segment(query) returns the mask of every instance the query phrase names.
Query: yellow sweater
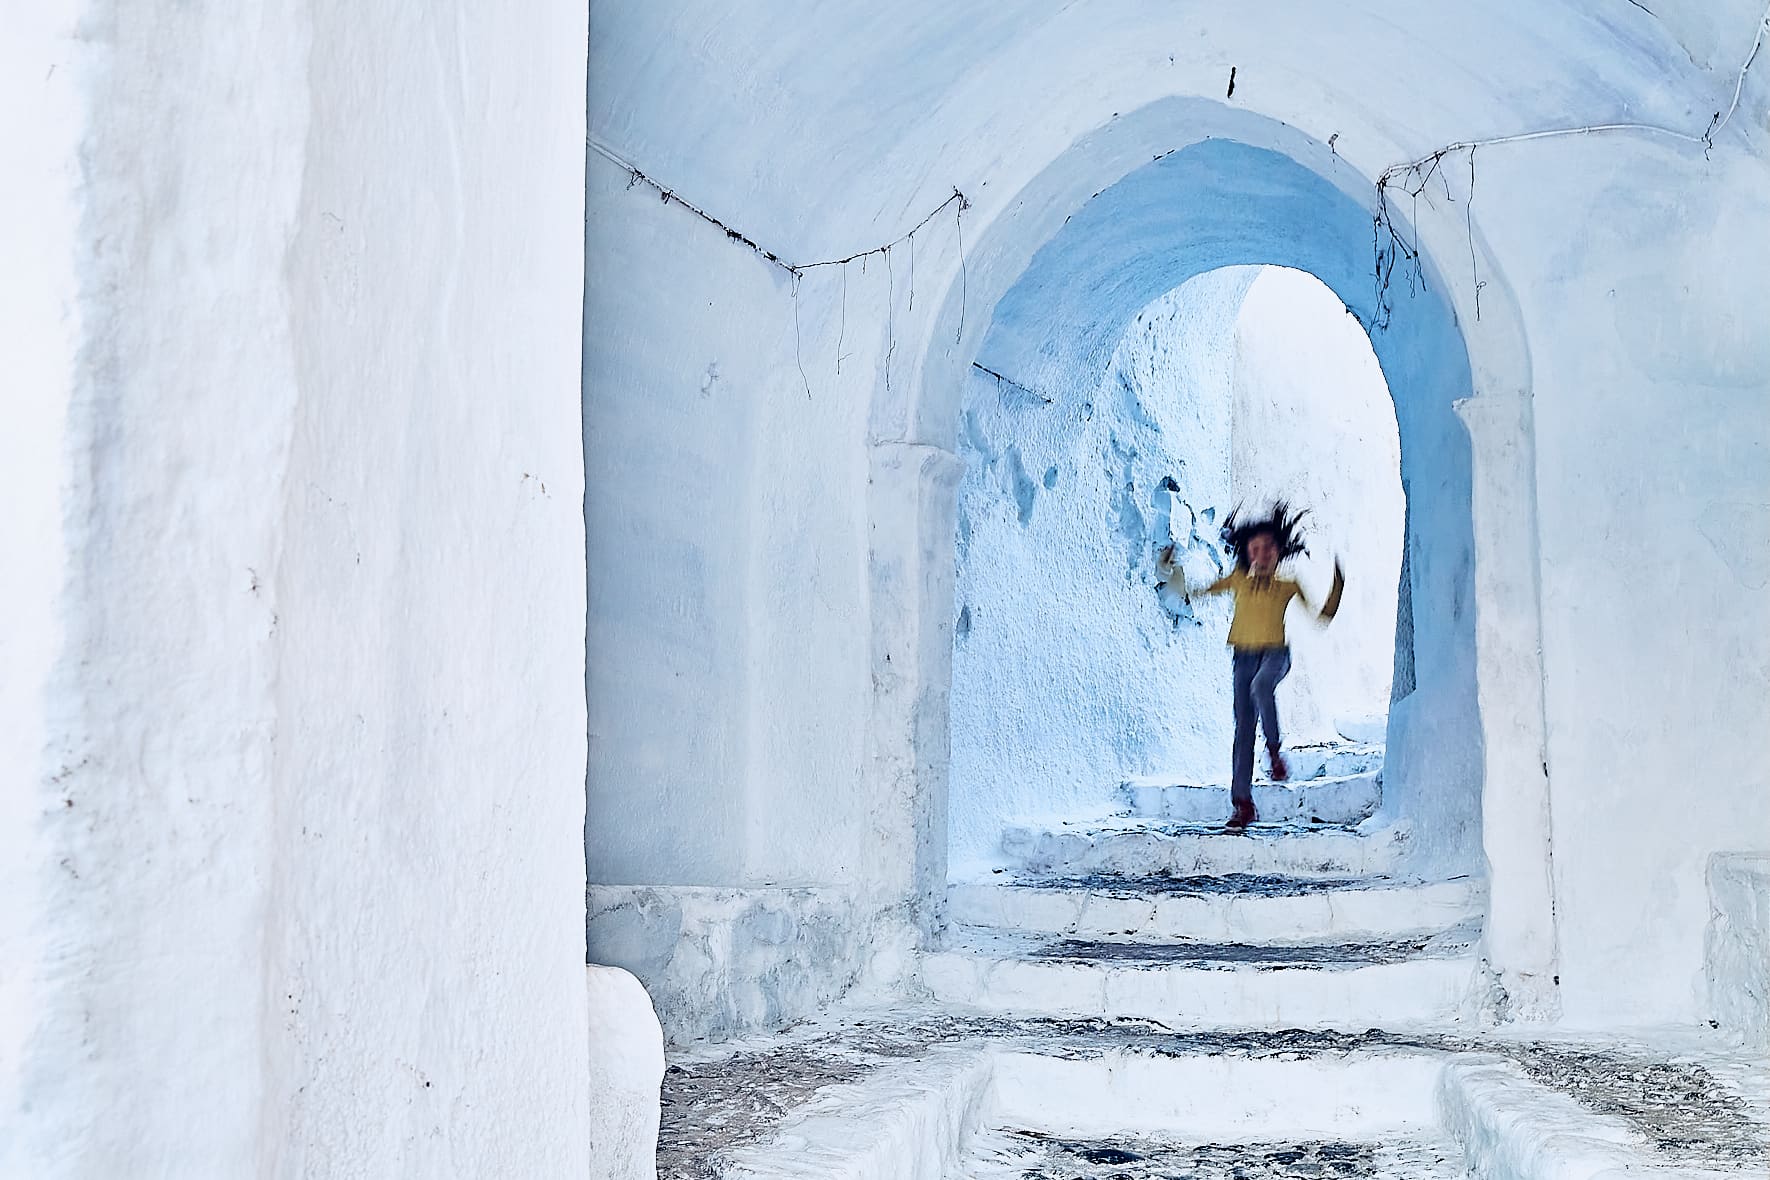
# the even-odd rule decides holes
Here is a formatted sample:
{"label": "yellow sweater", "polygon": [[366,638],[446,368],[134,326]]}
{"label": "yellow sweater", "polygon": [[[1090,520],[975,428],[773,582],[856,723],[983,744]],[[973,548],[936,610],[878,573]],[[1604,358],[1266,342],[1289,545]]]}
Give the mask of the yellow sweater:
{"label": "yellow sweater", "polygon": [[[1242,569],[1237,569],[1200,592],[1206,594],[1229,593],[1233,595],[1234,609],[1228,639],[1229,645],[1238,650],[1269,650],[1286,646],[1285,613],[1292,598],[1298,598],[1313,614],[1313,608],[1297,581],[1276,576],[1256,576]],[[1343,579],[1336,570],[1334,586],[1318,617],[1324,621],[1332,619],[1337,612],[1343,589]]]}

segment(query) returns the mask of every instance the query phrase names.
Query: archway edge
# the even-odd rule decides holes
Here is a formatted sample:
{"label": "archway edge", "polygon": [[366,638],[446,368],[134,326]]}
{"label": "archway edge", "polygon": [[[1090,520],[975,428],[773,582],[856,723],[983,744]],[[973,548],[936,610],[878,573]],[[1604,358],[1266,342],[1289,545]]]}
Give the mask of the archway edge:
{"label": "archway edge", "polygon": [[[950,685],[954,515],[952,443],[972,366],[994,342],[997,309],[1067,222],[1131,174],[1206,141],[1219,140],[1285,157],[1374,217],[1374,181],[1346,163],[1330,146],[1276,120],[1200,98],[1169,98],[1110,121],[1057,156],[978,236],[960,271],[950,276],[939,313],[929,320],[919,381],[876,391],[870,419],[876,467],[907,451],[944,460],[909,465],[930,474],[923,480],[878,480],[872,499],[875,685],[892,650],[900,652],[875,703],[874,764],[894,766],[920,784],[911,794],[917,831],[944,830],[948,749],[946,703]],[[1509,1015],[1541,1018],[1554,1013],[1555,936],[1544,729],[1533,434],[1528,347],[1518,309],[1469,212],[1453,200],[1441,208],[1426,202],[1416,225],[1397,218],[1397,229],[1418,245],[1425,287],[1441,294],[1468,359],[1469,389],[1455,407],[1470,436],[1476,682],[1482,729],[1483,832],[1492,896],[1486,950]],[[927,848],[915,867],[912,890],[931,923],[944,885],[944,860]],[[1481,279],[1478,309],[1474,284],[1447,284],[1434,258],[1463,256]],[[1373,304],[1346,287],[1346,269],[1334,280],[1303,261],[1369,323]],[[1293,252],[1266,258],[1227,258],[1216,264],[1259,262],[1300,266]],[[965,323],[993,325],[989,334],[962,330]],[[880,527],[881,523],[911,520],[914,528]],[[1372,340],[1382,357],[1381,328]]]}

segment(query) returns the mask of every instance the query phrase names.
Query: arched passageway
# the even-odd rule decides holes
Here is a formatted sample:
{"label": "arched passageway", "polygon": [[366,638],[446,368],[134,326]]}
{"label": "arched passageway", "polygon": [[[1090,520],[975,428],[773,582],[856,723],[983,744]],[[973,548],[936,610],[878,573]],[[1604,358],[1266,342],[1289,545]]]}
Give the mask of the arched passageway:
{"label": "arched passageway", "polygon": [[[1284,265],[1316,275],[1371,331],[1372,347],[1393,396],[1411,519],[1407,550],[1410,579],[1412,691],[1391,712],[1385,816],[1411,825],[1414,863],[1422,871],[1471,871],[1479,865],[1482,741],[1476,695],[1470,454],[1468,436],[1453,407],[1474,393],[1467,351],[1452,310],[1438,295],[1437,277],[1425,263],[1402,293],[1371,284],[1371,210],[1326,176],[1273,146],[1256,146],[1259,128],[1243,127],[1241,139],[1202,136],[1131,171],[1070,210],[994,297],[988,326],[972,357],[941,355],[927,377],[956,435],[971,397],[995,394],[998,373],[1031,390],[1060,389],[1096,381],[1129,324],[1151,301],[1195,276],[1229,266]],[[1210,112],[1195,110],[1139,113],[1152,120],[1184,119],[1194,128]],[[1013,248],[985,239],[978,253],[991,261]],[[1332,176],[1334,156],[1316,144]],[[1025,230],[1012,225],[999,232],[1009,239]],[[955,375],[953,359],[965,360],[968,370]]]}
{"label": "arched passageway", "polygon": [[[911,713],[906,724],[880,724],[879,754],[911,764],[921,789],[916,881],[930,913],[947,877],[949,849],[974,857],[979,844],[962,832],[953,843],[950,720],[957,486],[963,471],[955,452],[968,403],[1003,379],[1035,391],[1095,382],[1139,310],[1192,277],[1232,266],[1286,266],[1319,278],[1365,327],[1394,403],[1408,507],[1408,599],[1397,646],[1408,658],[1411,691],[1391,709],[1381,813],[1399,859],[1395,870],[1419,877],[1488,873],[1492,895],[1484,955],[1521,1005],[1549,990],[1554,936],[1540,743],[1541,669],[1534,612],[1495,609],[1478,653],[1474,604],[1478,581],[1498,604],[1533,592],[1534,485],[1529,473],[1528,380],[1516,311],[1502,288],[1487,292],[1478,365],[1432,258],[1445,228],[1417,229],[1391,210],[1373,240],[1374,189],[1329,146],[1270,120],[1204,100],[1168,99],[1118,118],[1053,161],[974,244],[931,329],[919,387],[881,391],[872,411],[876,434],[901,433],[931,450],[874,455],[874,520],[918,520],[913,537],[875,527],[875,639],[907,632],[919,636],[914,660],[888,669]],[[1410,258],[1373,283],[1372,249],[1392,227]],[[1502,802],[1484,815],[1484,791]]]}
{"label": "arched passageway", "polygon": [[952,742],[951,875],[962,880],[992,860],[1005,821],[1039,813],[1074,814],[1123,805],[1119,784],[1134,780],[1221,784],[1228,770],[1232,714],[1224,644],[1229,605],[1221,599],[1188,601],[1151,585],[1167,547],[1197,586],[1226,570],[1217,534],[1235,504],[1282,498],[1307,507],[1311,552],[1292,564],[1319,603],[1336,559],[1355,572],[1333,628],[1292,627],[1297,666],[1279,690],[1285,737],[1292,746],[1356,745],[1377,766],[1398,664],[1403,698],[1413,688],[1412,647],[1396,660],[1404,511],[1395,410],[1368,337],[1340,300],[1312,275],[1282,267],[1230,267],[1193,277],[1138,312],[1095,381],[1033,391],[1001,377],[976,384],[962,418],[958,444],[967,468],[959,488]]}

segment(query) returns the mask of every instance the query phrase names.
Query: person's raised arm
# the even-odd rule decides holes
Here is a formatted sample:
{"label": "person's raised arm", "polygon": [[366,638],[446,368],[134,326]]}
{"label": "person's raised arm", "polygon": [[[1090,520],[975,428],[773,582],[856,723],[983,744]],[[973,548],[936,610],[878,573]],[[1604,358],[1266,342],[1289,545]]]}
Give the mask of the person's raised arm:
{"label": "person's raised arm", "polygon": [[1295,594],[1307,612],[1315,617],[1317,622],[1324,626],[1333,620],[1339,609],[1344,589],[1344,578],[1341,566],[1336,558],[1333,584],[1328,597],[1321,609],[1317,611],[1300,584],[1295,584]]}
{"label": "person's raised arm", "polygon": [[1340,607],[1345,584],[1345,580],[1341,564],[1336,557],[1334,568],[1334,577],[1329,596],[1317,616],[1320,622],[1325,625],[1333,620]]}

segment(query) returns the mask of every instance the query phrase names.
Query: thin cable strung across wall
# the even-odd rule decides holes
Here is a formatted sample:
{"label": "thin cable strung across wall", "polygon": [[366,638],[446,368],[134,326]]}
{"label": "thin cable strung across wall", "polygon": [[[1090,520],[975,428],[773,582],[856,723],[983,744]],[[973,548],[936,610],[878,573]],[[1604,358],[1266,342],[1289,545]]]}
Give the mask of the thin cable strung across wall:
{"label": "thin cable strung across wall", "polygon": [[[587,136],[585,146],[629,174],[628,187],[644,186],[656,193],[664,204],[676,204],[724,233],[728,240],[745,247],[791,277],[791,296],[794,302],[794,326],[796,361],[809,400],[811,391],[802,358],[798,306],[800,284],[806,272],[820,268],[841,267],[859,260],[865,266],[865,260],[876,255],[885,256],[891,281],[888,299],[895,299],[894,275],[890,273],[890,250],[907,242],[910,250],[910,309],[914,300],[914,236],[948,208],[955,206],[955,227],[959,234],[961,271],[965,270],[962,231],[962,213],[971,206],[968,198],[958,188],[907,231],[885,243],[838,258],[794,264],[675,192],[593,137]],[[842,335],[838,342],[837,370],[840,374],[842,341],[846,332],[846,275],[844,271]],[[963,337],[966,290],[962,292],[958,336]],[[888,344],[886,381],[889,388],[889,361],[895,350],[895,338]],[[968,276],[963,280],[968,289]]]}
{"label": "thin cable strung across wall", "polygon": [[[1447,155],[1468,152],[1469,178],[1468,205],[1473,205],[1475,179],[1474,156],[1479,148],[1549,139],[1619,132],[1646,133],[1704,147],[1705,158],[1713,148],[1715,137],[1728,125],[1740,106],[1746,77],[1760,53],[1770,25],[1770,4],[1757,23],[1751,47],[1738,71],[1730,103],[1724,111],[1716,110],[1701,133],[1645,123],[1619,122],[1555,128],[1452,143],[1419,158],[1388,167],[1376,181],[1376,210],[1373,224],[1377,310],[1372,328],[1387,328],[1393,309],[1388,290],[1398,261],[1406,265],[1410,294],[1424,287],[1424,272],[1418,237],[1417,209],[1419,196],[1436,177],[1442,182],[1446,201],[1454,201],[1442,164]],[[1414,240],[1410,243],[1395,226],[1389,205],[1390,186],[1395,184],[1414,205]],[[1480,320],[1480,291],[1487,283],[1480,279],[1473,239],[1472,214],[1465,210],[1475,294],[1475,316]]]}
{"label": "thin cable strung across wall", "polygon": [[[1386,167],[1375,183],[1373,242],[1376,307],[1369,330],[1387,329],[1394,311],[1390,289],[1399,266],[1405,274],[1412,294],[1424,288],[1425,278],[1417,218],[1418,200],[1435,178],[1442,184],[1446,201],[1455,202],[1444,160],[1458,152],[1468,153],[1469,185],[1465,213],[1474,296],[1474,315],[1479,322],[1481,290],[1488,284],[1481,278],[1471,213],[1476,180],[1475,157],[1480,148],[1558,138],[1620,132],[1644,133],[1702,146],[1706,155],[1741,106],[1745,82],[1770,30],[1769,3],[1757,24],[1753,43],[1737,73],[1731,99],[1725,110],[1716,110],[1701,133],[1645,123],[1615,122],[1554,128],[1451,143],[1417,159]],[[795,264],[681,196],[593,137],[586,136],[586,146],[628,174],[628,187],[643,186],[655,192],[663,203],[675,203],[790,276],[794,321],[795,358],[808,399],[813,395],[803,362],[798,300],[804,273],[819,268],[844,266],[879,254],[886,258],[888,271],[888,343],[885,355],[885,387],[890,388],[890,362],[895,353],[895,278],[889,251],[906,243],[910,249],[908,305],[913,312],[915,293],[915,235],[953,206],[960,265],[961,290],[957,339],[963,339],[968,299],[968,267],[965,255],[962,216],[972,203],[958,187],[907,231],[885,243],[836,258]],[[1397,227],[1390,205],[1392,193],[1412,202],[1414,226],[1411,240]],[[843,358],[840,350],[846,337],[846,279],[844,275],[842,329],[838,341],[837,372]],[[1010,379],[989,373],[1024,390]]]}

